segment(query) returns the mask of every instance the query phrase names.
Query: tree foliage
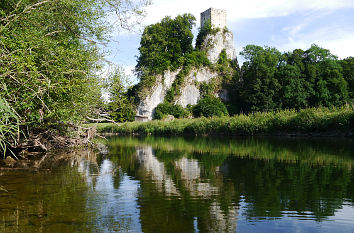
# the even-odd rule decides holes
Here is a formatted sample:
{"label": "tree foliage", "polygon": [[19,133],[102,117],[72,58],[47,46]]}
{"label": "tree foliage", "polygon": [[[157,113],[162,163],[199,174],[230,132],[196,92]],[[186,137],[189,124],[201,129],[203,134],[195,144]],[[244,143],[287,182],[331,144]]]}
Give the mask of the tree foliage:
{"label": "tree foliage", "polygon": [[200,99],[196,105],[194,106],[192,110],[195,117],[199,117],[204,116],[204,117],[221,116],[227,116],[229,115],[227,110],[225,106],[222,101],[218,98],[217,97],[207,96],[207,97]]}
{"label": "tree foliage", "polygon": [[354,57],[349,57],[345,59],[344,58],[341,62],[341,64],[343,71],[343,78],[347,81],[348,85],[349,93],[350,98],[354,99]]}
{"label": "tree foliage", "polygon": [[135,114],[134,97],[129,96],[128,93],[130,86],[129,78],[125,76],[124,72],[121,68],[117,67],[109,76],[106,85],[109,95],[109,101],[108,105],[109,113],[113,119],[118,122],[133,121],[135,118]]}
{"label": "tree foliage", "polygon": [[209,34],[213,33],[212,25],[211,24],[210,20],[207,20],[204,24],[199,30],[199,32],[196,39],[196,49],[200,50],[203,43],[205,39],[205,37]]}
{"label": "tree foliage", "polygon": [[[339,61],[336,56],[332,55],[329,50],[313,45],[307,50],[296,49],[292,52],[280,53],[277,49],[268,47],[262,47],[254,45],[247,45],[241,53],[246,60],[242,67],[241,79],[239,83],[239,98],[245,111],[267,111],[285,108],[292,108],[299,109],[307,107],[330,106],[339,106],[348,101],[348,93],[351,87],[348,88],[348,80],[351,80],[350,71],[350,59]],[[347,74],[343,70],[343,66],[347,70]]]}
{"label": "tree foliage", "polygon": [[136,70],[141,78],[143,75],[160,74],[166,70],[175,70],[184,64],[184,56],[193,51],[193,44],[192,46],[193,36],[191,30],[195,22],[195,17],[190,14],[183,14],[185,15],[180,15],[173,19],[166,17],[160,22],[146,27],[142,36],[139,49],[140,54],[137,61]]}
{"label": "tree foliage", "polygon": [[166,116],[171,115],[175,117],[176,118],[183,118],[188,116],[189,114],[189,112],[181,106],[176,104],[176,105],[167,102],[159,104],[155,109],[154,118],[155,119],[164,119]]}
{"label": "tree foliage", "polygon": [[93,114],[97,105],[100,101],[100,85],[97,70],[101,68],[102,54],[98,45],[108,40],[109,33],[112,26],[107,20],[112,14],[116,14],[120,20],[120,27],[129,27],[129,17],[134,14],[139,15],[143,14],[138,7],[146,4],[146,0],[133,2],[128,0],[0,0],[0,97],[8,103],[9,108],[18,116],[22,126],[41,127],[48,122],[56,122],[79,121],[89,114]]}

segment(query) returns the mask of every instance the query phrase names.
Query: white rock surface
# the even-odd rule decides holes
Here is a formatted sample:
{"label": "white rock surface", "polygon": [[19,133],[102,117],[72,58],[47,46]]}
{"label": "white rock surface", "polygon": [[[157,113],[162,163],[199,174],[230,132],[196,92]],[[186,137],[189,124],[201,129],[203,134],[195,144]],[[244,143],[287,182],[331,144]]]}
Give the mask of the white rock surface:
{"label": "white rock surface", "polygon": [[155,109],[157,105],[163,102],[167,92],[171,87],[173,83],[176,78],[176,75],[179,73],[180,69],[174,72],[166,71],[163,76],[161,75],[157,76],[156,81],[156,85],[152,87],[151,93],[147,96],[146,96],[144,100],[140,102],[137,108],[137,115],[140,116],[148,117],[149,120],[151,120],[153,116],[154,109]]}
{"label": "white rock surface", "polygon": [[[137,110],[137,115],[147,117],[150,121],[153,117],[154,111],[158,104],[163,103],[165,97],[167,92],[171,88],[172,84],[180,70],[176,70],[178,71],[172,72],[167,71],[163,76],[159,75],[157,78],[156,85],[152,89],[150,93],[144,100],[139,103]],[[200,98],[200,92],[197,86],[196,87],[196,82],[209,82],[213,78],[217,76],[217,73],[212,72],[206,68],[202,68],[197,70],[192,70],[189,75],[185,77],[185,82],[181,90],[181,95],[177,98],[175,103],[185,107],[189,104],[195,105]]]}
{"label": "white rock surface", "polygon": [[233,60],[236,59],[236,53],[234,45],[233,34],[232,32],[225,32],[221,30],[214,35],[211,34],[207,35],[204,41],[202,46],[202,50],[204,50],[207,52],[207,56],[211,63],[217,63],[219,56],[219,55],[224,48],[228,57],[228,58]]}
{"label": "white rock surface", "polygon": [[177,99],[175,103],[181,105],[182,107],[186,107],[189,104],[193,105],[197,104],[197,103],[200,98],[200,93],[199,88],[194,84],[197,82],[206,82],[208,83],[209,81],[217,76],[217,73],[212,72],[208,69],[204,68],[202,68],[198,70],[192,70],[192,71],[189,76],[185,78],[186,82],[181,91],[181,94]]}

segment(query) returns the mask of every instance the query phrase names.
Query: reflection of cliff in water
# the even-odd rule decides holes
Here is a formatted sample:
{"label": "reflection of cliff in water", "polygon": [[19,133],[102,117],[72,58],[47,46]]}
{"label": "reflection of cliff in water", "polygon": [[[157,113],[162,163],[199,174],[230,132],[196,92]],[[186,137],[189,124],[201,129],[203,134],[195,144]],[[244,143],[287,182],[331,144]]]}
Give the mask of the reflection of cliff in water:
{"label": "reflection of cliff in water", "polygon": [[[155,199],[163,199],[166,205],[173,203],[178,206],[182,206],[185,212],[179,213],[178,220],[188,214],[190,219],[194,218],[198,219],[198,224],[206,225],[212,220],[203,221],[211,217],[211,206],[220,206],[224,215],[237,206],[243,206],[242,215],[256,220],[280,218],[285,216],[318,221],[323,221],[336,214],[347,203],[353,203],[354,197],[353,152],[351,140],[336,141],[332,143],[325,139],[323,144],[318,140],[307,140],[291,139],[287,140],[269,139],[224,139],[217,141],[202,138],[187,140],[179,138],[114,138],[110,140],[111,152],[119,156],[110,156],[119,160],[117,164],[123,164],[122,168],[130,175],[141,181],[141,194],[139,200],[145,208],[140,211],[147,212],[145,216],[156,216],[162,219],[171,215],[178,215],[172,207],[170,214],[167,207],[162,207],[165,213],[160,215],[156,212],[147,209],[147,201],[149,197],[154,198],[155,203],[148,207],[153,209],[158,207],[160,202]],[[155,198],[150,195],[154,192],[158,193]],[[201,218],[206,212],[209,217]],[[178,198],[183,201],[177,203]]]}
{"label": "reflection of cliff in water", "polygon": [[[138,161],[141,165],[139,174],[143,174],[143,177],[137,177],[142,183],[142,194],[140,202],[142,224],[145,221],[151,221],[151,215],[148,213],[156,208],[166,208],[163,206],[183,205],[184,212],[177,214],[178,210],[162,211],[159,213],[154,213],[165,219],[172,217],[172,219],[184,219],[188,225],[193,225],[204,232],[235,232],[236,228],[238,209],[236,205],[232,202],[222,206],[218,198],[224,188],[224,183],[221,176],[215,173],[213,180],[203,178],[202,169],[198,161],[199,160],[182,157],[174,161],[166,162],[161,162],[156,158],[154,150],[150,146],[138,147],[136,153]],[[155,208],[150,203],[144,202],[144,194],[150,195],[152,191],[148,189],[154,189],[163,196],[160,200],[163,203],[155,203]],[[163,232],[168,232],[168,228],[164,230],[157,230]],[[185,216],[172,216],[170,215],[181,215]],[[152,182],[155,187],[151,187]]]}

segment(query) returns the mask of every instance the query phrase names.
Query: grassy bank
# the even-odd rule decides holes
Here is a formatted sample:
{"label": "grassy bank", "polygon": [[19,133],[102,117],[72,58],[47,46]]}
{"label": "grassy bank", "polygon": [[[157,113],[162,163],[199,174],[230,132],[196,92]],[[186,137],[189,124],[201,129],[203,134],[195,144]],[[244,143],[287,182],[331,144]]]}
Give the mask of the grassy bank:
{"label": "grassy bank", "polygon": [[259,112],[246,115],[242,114],[230,117],[183,119],[169,121],[131,122],[118,125],[108,123],[98,125],[96,130],[100,133],[135,134],[144,135],[236,135],[288,135],[300,135],[353,136],[354,132],[354,106],[344,106],[335,108],[311,108],[298,111],[292,110],[285,110],[274,112]]}

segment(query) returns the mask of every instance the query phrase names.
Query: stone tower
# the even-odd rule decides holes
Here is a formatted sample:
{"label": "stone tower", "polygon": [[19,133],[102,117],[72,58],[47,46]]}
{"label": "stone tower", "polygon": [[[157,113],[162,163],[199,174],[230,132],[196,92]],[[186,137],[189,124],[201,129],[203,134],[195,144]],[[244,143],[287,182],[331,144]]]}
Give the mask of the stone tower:
{"label": "stone tower", "polygon": [[222,28],[226,27],[226,10],[221,9],[209,8],[209,9],[201,13],[201,27],[203,27],[205,23],[209,20],[213,28]]}

